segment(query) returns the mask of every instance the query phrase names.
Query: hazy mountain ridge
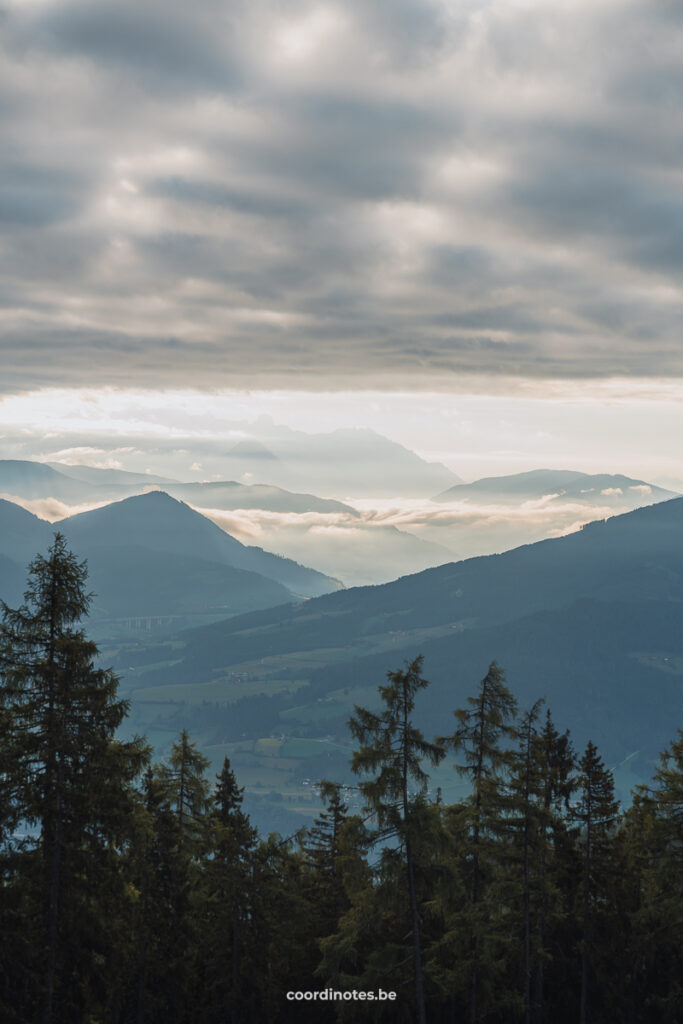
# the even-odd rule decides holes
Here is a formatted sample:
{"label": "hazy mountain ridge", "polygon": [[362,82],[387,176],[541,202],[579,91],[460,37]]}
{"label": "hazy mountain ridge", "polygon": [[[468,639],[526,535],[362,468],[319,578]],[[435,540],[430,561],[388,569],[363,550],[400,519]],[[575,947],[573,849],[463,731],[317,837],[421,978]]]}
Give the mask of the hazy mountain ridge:
{"label": "hazy mountain ridge", "polygon": [[52,497],[68,501],[80,501],[83,490],[83,484],[43,463],[20,460],[0,460],[0,493],[12,494],[28,499]]}
{"label": "hazy mountain ridge", "polygon": [[[458,475],[440,463],[426,461],[409,449],[371,430],[362,428],[344,428],[322,434],[310,434],[262,422],[253,426],[254,436],[238,443],[236,453],[226,452],[221,464],[228,469],[228,475],[242,479],[245,469],[249,469],[253,478],[249,482],[274,484],[289,489],[309,489],[314,482],[316,493],[332,497],[369,495],[375,497],[400,495],[426,497],[440,487],[449,486],[459,481]],[[252,448],[252,464],[247,466]]]}
{"label": "hazy mountain ridge", "polygon": [[[139,683],[147,688],[172,683],[171,691],[190,693],[195,684],[263,663],[264,692],[270,678],[306,678],[308,686],[264,704],[264,729],[288,728],[290,707],[305,735],[339,735],[350,710],[348,688],[371,699],[386,670],[422,651],[425,655],[425,673],[434,683],[422,714],[423,721],[441,732],[453,708],[462,705],[492,659],[499,659],[523,703],[545,695],[560,725],[571,724],[579,742],[599,738],[610,758],[620,760],[638,749],[645,760],[655,757],[663,741],[683,719],[683,688],[680,677],[661,669],[683,655],[683,497],[592,524],[577,534],[430,570],[382,586],[351,589],[307,602],[304,606],[269,609],[187,632],[182,660],[161,673],[146,672]],[[240,701],[231,710],[233,727],[255,719],[243,719]],[[151,689],[136,691],[138,700]]]}
{"label": "hazy mountain ridge", "polygon": [[[17,462],[11,475],[5,470],[8,498],[24,501],[42,516],[56,521],[78,513],[85,507],[106,504],[156,489],[162,489],[176,499],[192,505],[200,514],[207,515],[226,532],[237,537],[247,547],[257,547],[276,552],[291,561],[306,565],[312,564],[325,575],[349,584],[367,583],[394,578],[402,572],[414,572],[453,558],[452,549],[435,539],[423,539],[389,524],[373,523],[349,504],[332,498],[321,498],[309,492],[294,492],[269,484],[247,484],[232,480],[154,483],[163,479],[151,475],[83,466],[66,466],[46,474],[43,463]],[[39,487],[33,481],[33,466],[38,466]],[[295,588],[302,584],[290,576],[285,582]],[[3,474],[3,464],[0,460],[0,482]],[[235,515],[220,516],[221,511]],[[262,569],[268,576],[268,565]]]}
{"label": "hazy mountain ridge", "polygon": [[51,462],[45,464],[61,474],[80,481],[97,485],[119,484],[130,485],[142,484],[147,485],[176,483],[173,479],[151,474],[130,472],[122,469],[95,467],[79,464],[74,464]]}
{"label": "hazy mountain ridge", "polygon": [[[152,491],[145,494],[132,497],[69,518],[55,524],[65,535],[76,550],[87,550],[88,544],[111,547],[128,543],[131,537],[140,545],[149,549],[187,555],[257,573],[290,588],[295,587],[297,596],[316,596],[340,586],[339,582],[313,570],[255,547],[248,548],[230,536],[206,518],[162,491]],[[103,534],[106,538],[106,544],[101,543]]]}
{"label": "hazy mountain ridge", "polygon": [[90,586],[95,595],[91,608],[94,622],[143,616],[149,619],[169,618],[154,625],[168,631],[171,627],[279,604],[322,593],[341,585],[314,570],[256,548],[247,548],[193,509],[157,490],[49,524],[9,501],[0,501],[0,596],[15,605],[21,598],[17,582],[25,579],[25,566],[37,553],[45,553],[55,531],[62,532],[77,556],[88,560]]}
{"label": "hazy mountain ridge", "polygon": [[163,488],[171,496],[190,504],[226,510],[241,509],[259,509],[287,513],[304,513],[313,511],[325,513],[342,512],[358,518],[359,513],[352,506],[330,498],[319,498],[312,494],[291,492],[279,487],[265,484],[244,484],[233,481],[207,481],[195,483],[173,483]]}
{"label": "hazy mountain ridge", "polygon": [[[158,488],[189,504],[245,546],[262,548],[317,570],[352,587],[381,583],[453,560],[502,551],[574,531],[591,517],[611,515],[672,497],[672,492],[619,474],[590,474],[559,470],[540,470],[460,484],[433,498],[355,498],[352,502],[319,497],[310,484],[323,488],[326,474],[335,472],[337,488],[342,488],[345,473],[373,469],[371,476],[424,494],[425,468],[433,465],[386,439],[364,430],[335,431],[328,435],[310,435],[277,429],[285,454],[259,461],[268,480],[267,466],[294,466],[307,488],[301,491],[287,490],[270,482],[260,484],[228,479],[153,483],[161,477],[112,469],[68,465],[47,478],[43,463],[36,481],[35,464],[14,462],[11,481],[5,464],[5,476],[19,494],[5,493],[45,518],[54,520]],[[238,442],[239,458],[228,467],[248,478],[249,452],[260,452],[264,444],[254,438]],[[379,463],[388,458],[388,466],[401,464],[400,474],[386,473]],[[297,592],[297,581],[289,577],[281,581]],[[22,490],[22,471],[28,481]],[[270,567],[259,567],[267,576]]]}
{"label": "hazy mountain ridge", "polygon": [[432,500],[436,502],[463,501],[483,501],[520,502],[545,498],[591,504],[637,507],[676,497],[676,493],[621,474],[590,474],[572,471],[542,469],[504,476],[482,478],[467,484],[458,484],[435,496]]}
{"label": "hazy mountain ridge", "polygon": [[162,489],[181,501],[223,509],[256,508],[280,512],[343,512],[353,516],[359,514],[349,505],[334,499],[320,498],[313,494],[293,492],[270,484],[248,484],[234,480],[180,481],[153,475],[79,465],[34,462],[26,460],[0,460],[0,493],[7,493],[25,499],[53,498],[76,504],[118,500],[154,489]]}
{"label": "hazy mountain ridge", "polygon": [[[262,629],[277,624],[278,635],[283,639],[291,633],[295,642],[299,623],[332,617],[338,626],[338,642],[348,643],[359,635],[391,629],[404,629],[465,622],[470,626],[504,622],[535,611],[565,605],[578,598],[640,597],[651,576],[661,585],[679,570],[683,575],[683,497],[594,523],[567,537],[545,540],[506,552],[454,562],[379,586],[350,589],[309,602],[305,608],[292,608],[284,618],[280,611],[263,612],[256,623],[248,620],[249,632],[257,624]],[[240,619],[225,624],[226,635],[241,631]],[[218,636],[222,627],[219,622],[207,630]],[[362,632],[355,633],[356,623],[363,622]]]}

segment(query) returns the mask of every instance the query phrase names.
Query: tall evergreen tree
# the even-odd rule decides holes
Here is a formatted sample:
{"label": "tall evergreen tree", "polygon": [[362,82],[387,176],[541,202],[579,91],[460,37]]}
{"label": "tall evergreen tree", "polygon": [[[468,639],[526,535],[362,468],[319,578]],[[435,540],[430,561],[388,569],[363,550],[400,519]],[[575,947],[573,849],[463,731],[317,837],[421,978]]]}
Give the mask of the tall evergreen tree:
{"label": "tall evergreen tree", "polygon": [[202,842],[205,817],[208,807],[207,800],[210,786],[205,774],[210,762],[190,740],[187,729],[183,729],[178,740],[173,744],[168,761],[158,768],[158,777],[165,803],[172,811],[177,819],[180,843],[185,847],[190,855],[198,852]]}
{"label": "tall evergreen tree", "polygon": [[472,793],[452,817],[458,843],[464,850],[469,875],[468,902],[463,917],[463,923],[468,934],[467,949],[464,953],[468,976],[468,1017],[471,1024],[475,1024],[479,1016],[480,989],[485,972],[491,982],[493,970],[483,972],[482,967],[487,947],[485,932],[492,916],[481,906],[486,887],[500,850],[504,811],[504,781],[501,773],[510,760],[509,750],[500,744],[514,736],[513,720],[517,707],[516,701],[506,685],[503,671],[494,660],[479,685],[478,694],[468,699],[468,707],[455,710],[454,714],[458,723],[455,733],[443,741],[463,757],[462,761],[455,766],[457,771],[471,782]]}
{"label": "tall evergreen tree", "polygon": [[111,950],[112,921],[107,914],[125,897],[117,854],[130,836],[131,807],[135,799],[132,784],[146,762],[147,748],[139,741],[121,743],[113,737],[127,710],[127,702],[117,698],[117,680],[112,672],[94,667],[98,650],[77,625],[87,613],[90,599],[85,589],[86,569],[67,548],[64,538],[57,533],[46,557],[39,556],[31,563],[24,604],[15,611],[4,605],[0,631],[0,681],[2,689],[2,723],[5,734],[4,798],[11,810],[12,823],[26,834],[15,848],[7,883],[21,888],[29,924],[34,913],[41,924],[34,936],[32,961],[21,964],[31,1005],[23,1008],[25,1019],[39,1019],[42,1024],[86,1018],[106,998],[106,962]]}
{"label": "tall evergreen tree", "polygon": [[343,846],[343,831],[347,818],[347,807],[342,798],[340,784],[324,780],[321,784],[321,795],[325,807],[305,837],[303,847],[308,869],[308,897],[314,906],[316,919],[316,937],[321,938],[335,931],[340,917],[348,908],[348,899],[344,885],[342,866]]}
{"label": "tall evergreen tree", "polygon": [[543,728],[537,735],[536,745],[540,776],[541,839],[537,866],[540,898],[537,921],[537,955],[533,980],[532,1000],[537,1020],[542,1022],[548,1019],[547,996],[548,992],[547,977],[549,970],[552,981],[552,991],[557,999],[555,1010],[567,1003],[563,995],[573,984],[571,971],[556,953],[554,959],[551,950],[555,951],[571,943],[568,929],[562,934],[572,901],[572,890],[576,873],[576,863],[570,816],[570,802],[576,786],[575,774],[576,760],[569,732],[560,733],[555,726],[548,708]]}
{"label": "tall evergreen tree", "polygon": [[[509,797],[507,813],[508,819],[508,829],[512,834],[512,849],[521,873],[521,898],[523,946],[523,984],[524,1024],[532,1024],[532,949],[539,896],[538,858],[541,844],[542,822],[542,763],[539,757],[539,748],[537,722],[543,700],[539,700],[530,709],[523,713],[517,733],[518,745],[516,756],[512,760],[508,787]],[[537,960],[537,950],[533,949],[533,960]]]}
{"label": "tall evergreen tree", "polygon": [[207,857],[202,873],[199,907],[201,918],[199,959],[201,983],[199,1002],[201,1009],[201,1020],[207,1024],[235,1024],[248,1018],[246,1014],[250,989],[258,988],[259,980],[249,970],[253,963],[252,892],[253,855],[259,838],[242,807],[243,791],[239,786],[226,756],[209,804]]}
{"label": "tall evergreen tree", "polygon": [[578,798],[572,814],[581,827],[582,866],[581,951],[579,1024],[589,1024],[591,1013],[591,978],[595,968],[596,954],[593,934],[599,905],[612,874],[612,857],[613,839],[619,806],[614,793],[613,774],[607,769],[594,744],[589,742],[579,763]]}
{"label": "tall evergreen tree", "polygon": [[434,766],[445,756],[441,743],[429,743],[412,723],[411,717],[417,693],[429,684],[422,676],[422,656],[418,656],[403,669],[387,672],[388,683],[378,688],[385,707],[379,714],[357,706],[349,724],[352,735],[361,743],[352,760],[352,770],[359,774],[373,774],[373,778],[361,782],[359,786],[368,807],[376,816],[380,832],[384,837],[398,836],[403,852],[408,888],[415,982],[415,993],[418,1024],[425,1024],[425,1004],[420,933],[420,918],[415,877],[416,811],[427,788],[428,776],[422,765],[425,760]]}
{"label": "tall evergreen tree", "polygon": [[683,731],[679,731],[678,738],[662,753],[651,785],[638,787],[634,795],[633,805],[626,816],[622,838],[627,850],[626,879],[624,885],[633,904],[631,911],[632,932],[629,971],[632,1003],[643,1003],[651,1018],[666,1024],[675,1024],[683,1018],[683,976],[680,968],[683,931]]}

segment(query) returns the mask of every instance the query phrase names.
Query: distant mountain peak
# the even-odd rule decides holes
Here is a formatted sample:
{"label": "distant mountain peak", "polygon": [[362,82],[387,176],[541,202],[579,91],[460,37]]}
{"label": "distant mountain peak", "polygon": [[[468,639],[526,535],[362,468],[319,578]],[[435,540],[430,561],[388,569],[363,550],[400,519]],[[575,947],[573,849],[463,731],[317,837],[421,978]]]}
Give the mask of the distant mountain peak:
{"label": "distant mountain peak", "polygon": [[[202,520],[209,523],[206,519],[184,502],[174,498],[159,487],[154,487],[142,493],[123,498],[84,512],[69,516],[54,525],[71,529],[77,524],[87,525],[88,529],[100,529],[101,525],[109,522],[129,528],[144,524],[154,524],[155,528],[162,528],[164,524],[172,525],[180,520],[196,522]],[[214,523],[209,526],[214,530]]]}
{"label": "distant mountain peak", "polygon": [[244,458],[246,459],[251,458],[273,460],[277,460],[277,456],[262,443],[254,439],[247,439],[238,442],[231,448],[227,454],[231,457]]}
{"label": "distant mountain peak", "polygon": [[154,489],[69,517],[56,524],[75,545],[88,545],[107,548],[135,544],[157,552],[167,551],[176,555],[188,555],[212,563],[220,563],[251,572],[284,585],[292,595],[308,597],[338,589],[341,585],[338,581],[315,570],[255,547],[246,546],[199,512],[160,489]]}

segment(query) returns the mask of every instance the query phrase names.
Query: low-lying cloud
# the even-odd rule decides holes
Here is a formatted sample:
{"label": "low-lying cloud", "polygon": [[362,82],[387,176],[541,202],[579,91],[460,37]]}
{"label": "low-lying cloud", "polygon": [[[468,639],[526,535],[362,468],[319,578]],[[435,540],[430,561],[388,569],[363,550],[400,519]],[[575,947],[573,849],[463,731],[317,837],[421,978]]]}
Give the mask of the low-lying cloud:
{"label": "low-lying cloud", "polygon": [[23,508],[39,518],[51,523],[85,512],[105,506],[110,503],[106,501],[94,502],[85,502],[73,505],[51,497],[33,499],[29,499],[9,493],[0,493],[0,499],[9,501]]}
{"label": "low-lying cloud", "polygon": [[[332,575],[350,586],[381,583],[446,562],[507,550],[518,545],[572,533],[588,521],[607,518],[615,514],[614,506],[564,501],[553,494],[517,505],[488,504],[465,501],[436,505],[427,501],[356,501],[356,514],[341,512],[282,513],[256,508],[229,510],[192,506],[243,544],[261,547]],[[106,501],[70,505],[54,499],[23,500],[8,494],[0,495],[51,522],[104,505]],[[635,496],[632,508],[642,502]]]}
{"label": "low-lying cloud", "polygon": [[438,507],[426,502],[398,503],[384,502],[379,508],[360,502],[360,518],[344,514],[283,514],[255,509],[226,511],[202,508],[197,509],[243,543],[256,545],[313,566],[351,585],[380,583],[445,562],[503,551],[519,545],[574,532],[587,522],[611,517],[616,511],[610,506],[590,506],[577,502],[558,502],[550,495],[541,499],[525,502],[519,506],[474,504],[463,502]]}

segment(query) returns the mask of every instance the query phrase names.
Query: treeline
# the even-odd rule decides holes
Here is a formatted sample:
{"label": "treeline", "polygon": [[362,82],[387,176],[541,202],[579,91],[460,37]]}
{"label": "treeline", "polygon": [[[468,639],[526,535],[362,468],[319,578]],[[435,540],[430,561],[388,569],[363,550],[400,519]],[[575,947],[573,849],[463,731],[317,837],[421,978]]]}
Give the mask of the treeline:
{"label": "treeline", "polygon": [[[183,731],[166,763],[154,766],[145,740],[118,741],[115,734],[127,711],[112,673],[95,667],[96,648],[78,625],[88,609],[85,571],[58,534],[47,556],[33,560],[24,606],[5,610],[0,628],[0,1019],[15,1024],[257,1024],[303,1020],[519,1024],[674,1024],[683,1018],[683,734],[662,757],[651,786],[637,789],[630,810],[620,813],[611,776],[592,743],[579,757],[542,702],[520,712],[495,662],[443,735],[429,742],[412,723],[414,703],[426,686],[420,658],[387,676],[378,713],[357,707],[349,725],[357,744],[352,763],[365,809],[362,815],[349,814],[341,785],[322,783],[325,809],[312,827],[292,837],[260,839],[242,808],[242,795],[227,760],[213,785],[206,777],[208,763]],[[430,790],[428,771],[451,752],[469,795],[452,805]],[[396,992],[395,1001],[295,1001],[287,993],[323,991]]]}

